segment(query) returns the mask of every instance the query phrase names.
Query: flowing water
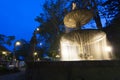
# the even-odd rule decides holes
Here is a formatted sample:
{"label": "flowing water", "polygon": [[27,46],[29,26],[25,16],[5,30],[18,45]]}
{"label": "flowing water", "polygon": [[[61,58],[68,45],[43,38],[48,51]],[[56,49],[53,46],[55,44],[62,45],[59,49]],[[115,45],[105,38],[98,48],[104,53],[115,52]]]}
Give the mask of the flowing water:
{"label": "flowing water", "polygon": [[74,30],[76,31],[72,31],[63,35],[61,38],[60,42],[61,58],[62,61],[69,61],[84,60],[111,60],[112,58],[112,53],[108,50],[107,49],[107,42],[106,35],[103,31],[97,30]]}

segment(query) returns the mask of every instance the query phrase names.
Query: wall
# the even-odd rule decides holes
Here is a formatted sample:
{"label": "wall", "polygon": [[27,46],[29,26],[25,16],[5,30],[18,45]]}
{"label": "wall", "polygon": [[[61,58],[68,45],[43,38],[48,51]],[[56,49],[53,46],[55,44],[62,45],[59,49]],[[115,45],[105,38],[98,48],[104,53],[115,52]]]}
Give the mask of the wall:
{"label": "wall", "polygon": [[26,80],[120,80],[120,61],[68,61],[64,62],[62,61],[60,62],[61,61],[50,62],[40,61],[42,62],[29,62],[27,63],[26,76]]}

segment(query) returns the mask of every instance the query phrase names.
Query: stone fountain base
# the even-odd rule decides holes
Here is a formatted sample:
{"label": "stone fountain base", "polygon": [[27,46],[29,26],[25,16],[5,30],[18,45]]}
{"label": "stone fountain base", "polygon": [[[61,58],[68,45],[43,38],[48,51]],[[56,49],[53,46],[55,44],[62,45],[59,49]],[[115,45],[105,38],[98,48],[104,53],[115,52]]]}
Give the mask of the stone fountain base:
{"label": "stone fountain base", "polygon": [[26,76],[26,80],[120,80],[120,61],[60,61],[50,62],[46,62],[40,61],[42,62],[29,62],[27,63]]}

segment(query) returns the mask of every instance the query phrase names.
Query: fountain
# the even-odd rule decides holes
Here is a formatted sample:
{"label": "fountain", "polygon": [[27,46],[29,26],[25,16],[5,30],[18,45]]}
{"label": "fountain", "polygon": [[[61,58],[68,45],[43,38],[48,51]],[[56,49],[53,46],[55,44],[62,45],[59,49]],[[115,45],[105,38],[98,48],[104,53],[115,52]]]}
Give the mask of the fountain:
{"label": "fountain", "polygon": [[[109,47],[107,45],[106,33],[100,30],[80,30],[80,26],[81,27],[85,24],[89,22],[93,16],[93,15],[92,11],[85,9],[75,10],[75,6],[77,5],[73,4],[73,10],[64,17],[64,24],[66,27],[66,31],[67,33],[62,36],[60,42],[61,57],[61,61],[68,61],[85,60],[111,60],[112,58],[112,53],[106,49]],[[73,31],[69,31],[68,29],[74,29]]]}
{"label": "fountain", "polygon": [[99,30],[76,30],[74,31],[70,31],[72,32],[66,33],[66,34],[62,36],[60,43],[61,47],[60,45],[61,49],[61,60],[67,60],[69,61],[74,60],[108,60],[113,59],[110,57],[112,57],[110,52],[106,50],[107,48],[107,42],[106,35],[103,31]]}

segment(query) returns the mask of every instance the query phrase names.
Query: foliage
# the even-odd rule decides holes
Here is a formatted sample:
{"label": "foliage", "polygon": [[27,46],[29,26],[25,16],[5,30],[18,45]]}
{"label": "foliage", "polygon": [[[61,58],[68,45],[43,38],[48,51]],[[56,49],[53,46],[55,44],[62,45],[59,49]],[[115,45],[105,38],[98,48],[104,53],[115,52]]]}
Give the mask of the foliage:
{"label": "foliage", "polygon": [[38,41],[39,43],[42,37],[41,36],[45,36],[44,37],[44,42],[48,44],[45,45],[50,45],[50,48],[45,51],[49,51],[49,49],[53,49],[53,47],[54,45],[54,48],[58,48],[58,45],[56,44],[60,43],[57,41],[59,41],[59,37],[61,33],[63,33],[65,29],[63,25],[63,20],[64,16],[67,12],[66,8],[67,8],[69,4],[67,4],[67,1],[69,0],[63,1],[65,0],[53,0],[55,1],[51,0],[46,0],[43,6],[44,12],[45,13],[42,13],[38,16],[37,16],[35,20],[41,24],[39,27],[40,29],[39,33],[40,33],[40,38],[39,36]]}
{"label": "foliage", "polygon": [[119,37],[120,33],[120,14],[117,14],[108,26],[104,29],[103,29],[107,34],[108,39],[112,45],[113,49],[113,53],[114,53],[117,59],[120,59],[120,48],[119,50],[120,46],[120,43],[119,45],[120,39],[120,35]]}
{"label": "foliage", "polygon": [[18,60],[20,59],[20,56],[24,57],[22,58],[27,58],[25,57],[29,56],[30,52],[32,52],[31,49],[30,44],[26,41],[22,39],[21,41],[20,39],[21,45],[19,46],[15,46],[14,51],[15,49],[15,55]]}
{"label": "foliage", "polygon": [[108,0],[101,5],[104,6],[104,9],[102,9],[102,12],[104,12],[104,16],[105,14],[107,18],[113,18],[118,14],[120,13],[120,1],[118,0]]}
{"label": "foliage", "polygon": [[102,9],[103,13],[105,14],[103,15],[106,15],[107,20],[108,18],[109,23],[106,27],[105,29],[104,29],[107,34],[109,40],[112,44],[114,48],[114,52],[120,60],[120,53],[119,55],[120,51],[119,49],[120,45],[119,43],[120,41],[120,35],[119,37],[120,31],[120,26],[119,28],[120,24],[120,1],[118,0],[108,0],[106,1],[101,5],[104,6],[104,9]]}
{"label": "foliage", "polygon": [[0,45],[2,45],[6,44],[10,46],[12,43],[12,42],[15,38],[15,36],[6,36],[2,34],[0,34]]}
{"label": "foliage", "polygon": [[59,0],[53,0],[55,1],[51,0],[46,0],[43,6],[44,12],[45,13],[42,13],[38,16],[37,16],[35,20],[40,23],[41,23],[40,27],[42,28],[43,32],[46,32],[55,34],[60,31],[60,27],[59,29],[60,25],[63,25],[63,18],[66,13],[65,11],[66,7],[67,1]]}

